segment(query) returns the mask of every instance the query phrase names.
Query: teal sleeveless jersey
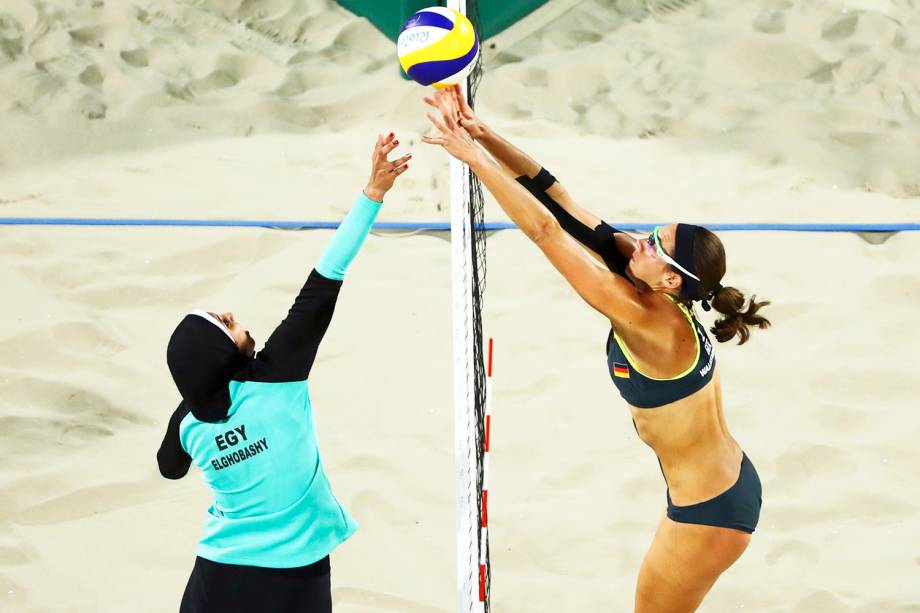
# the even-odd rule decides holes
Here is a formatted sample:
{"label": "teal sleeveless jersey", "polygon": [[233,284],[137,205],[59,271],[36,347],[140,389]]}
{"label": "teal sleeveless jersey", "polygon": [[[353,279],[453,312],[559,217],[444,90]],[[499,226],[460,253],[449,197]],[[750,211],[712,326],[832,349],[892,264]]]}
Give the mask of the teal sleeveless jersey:
{"label": "teal sleeveless jersey", "polygon": [[189,412],[178,426],[181,445],[200,469],[214,496],[198,551],[199,556],[219,563],[277,568],[291,568],[311,564],[323,558],[355,532],[357,524],[336,499],[323,469],[317,442],[307,380],[275,383],[248,381],[231,381],[230,388],[231,405],[226,421],[211,423],[199,421]]}

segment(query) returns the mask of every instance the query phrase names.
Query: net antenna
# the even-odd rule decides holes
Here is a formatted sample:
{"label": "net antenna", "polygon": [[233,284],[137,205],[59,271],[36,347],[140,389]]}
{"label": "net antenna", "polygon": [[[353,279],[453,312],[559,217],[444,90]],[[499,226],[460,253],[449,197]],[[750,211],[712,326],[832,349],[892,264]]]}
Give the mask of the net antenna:
{"label": "net antenna", "polygon": [[[490,613],[490,574],[487,517],[483,487],[485,476],[485,427],[486,377],[483,354],[482,313],[482,300],[485,288],[485,231],[483,225],[483,196],[480,182],[464,163],[450,157],[451,246],[452,276],[455,443],[455,469],[457,493],[457,573],[460,613]],[[448,7],[468,16],[477,33],[481,32],[477,0],[448,0]],[[481,76],[481,52],[480,58],[462,88],[471,107],[475,107],[475,95]]]}

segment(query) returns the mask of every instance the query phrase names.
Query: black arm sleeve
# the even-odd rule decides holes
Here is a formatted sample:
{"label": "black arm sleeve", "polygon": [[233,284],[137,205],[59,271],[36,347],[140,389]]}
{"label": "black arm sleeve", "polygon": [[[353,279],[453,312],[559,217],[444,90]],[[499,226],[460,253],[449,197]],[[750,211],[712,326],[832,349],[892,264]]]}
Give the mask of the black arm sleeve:
{"label": "black arm sleeve", "polygon": [[550,211],[567,233],[600,256],[610,270],[622,276],[626,276],[626,269],[629,259],[620,252],[616,244],[615,235],[621,231],[603,222],[593,230],[579,221],[550,196],[545,191],[556,181],[545,169],[541,169],[540,173],[532,179],[524,175],[515,179]]}
{"label": "black arm sleeve", "polygon": [[260,374],[259,379],[277,382],[304,380],[308,378],[320,344],[331,321],[342,281],[328,279],[313,269],[287,315],[268,339],[263,350],[258,353],[258,360],[267,367],[267,372]]}
{"label": "black arm sleeve", "polygon": [[182,420],[189,411],[188,405],[183,401],[179,405],[170,418],[165,436],[157,453],[157,459],[159,470],[162,476],[169,479],[179,479],[187,475],[191,462],[191,458],[181,446],[179,435],[179,426]]}

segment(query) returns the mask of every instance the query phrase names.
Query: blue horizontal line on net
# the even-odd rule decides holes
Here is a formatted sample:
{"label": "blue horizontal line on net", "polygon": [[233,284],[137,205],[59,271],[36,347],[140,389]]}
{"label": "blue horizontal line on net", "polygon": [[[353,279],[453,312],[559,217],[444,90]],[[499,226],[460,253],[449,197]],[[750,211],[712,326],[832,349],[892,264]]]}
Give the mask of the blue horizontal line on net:
{"label": "blue horizontal line on net", "polygon": [[[159,227],[254,227],[274,229],[336,229],[340,222],[334,221],[259,220],[157,219],[109,218],[68,218],[0,217],[0,225],[79,226],[136,226]],[[769,223],[726,223],[722,224],[702,224],[714,231],[780,231],[803,232],[887,232],[920,231],[920,223],[858,223],[836,224],[829,223],[795,224]],[[451,225],[446,222],[378,222],[372,227],[377,230],[431,231],[448,231]],[[610,224],[623,230],[650,231],[658,224],[648,223],[623,222]],[[514,224],[499,222],[486,222],[479,228],[488,231],[516,229]]]}

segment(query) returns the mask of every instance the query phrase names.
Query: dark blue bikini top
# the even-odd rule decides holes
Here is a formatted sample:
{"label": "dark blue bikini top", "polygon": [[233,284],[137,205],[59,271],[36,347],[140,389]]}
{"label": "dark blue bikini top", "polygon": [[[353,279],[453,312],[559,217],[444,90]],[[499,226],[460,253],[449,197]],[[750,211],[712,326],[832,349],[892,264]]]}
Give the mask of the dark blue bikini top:
{"label": "dark blue bikini top", "polygon": [[[702,388],[711,380],[715,363],[712,344],[704,329],[685,306],[665,293],[682,310],[697,334],[697,358],[691,367],[676,377],[668,379],[655,379],[644,375],[635,368],[627,346],[611,331],[607,343],[607,352],[610,374],[622,397],[631,405],[640,408],[653,408],[665,405],[688,396]],[[616,243],[615,236],[620,231],[602,222],[592,229],[582,223],[567,211],[546,192],[557,180],[545,169],[541,168],[538,174],[532,178],[526,175],[518,177],[517,181],[548,209],[570,235],[600,256],[611,271],[627,279],[628,257],[621,253]]]}
{"label": "dark blue bikini top", "polygon": [[687,370],[673,378],[665,379],[656,379],[643,374],[635,366],[629,350],[621,339],[611,330],[607,342],[607,360],[611,377],[624,401],[635,407],[645,409],[659,407],[686,397],[703,388],[712,378],[715,365],[715,357],[712,344],[703,326],[695,319],[686,306],[665,294],[670,299],[680,308],[696,332],[697,358]]}

